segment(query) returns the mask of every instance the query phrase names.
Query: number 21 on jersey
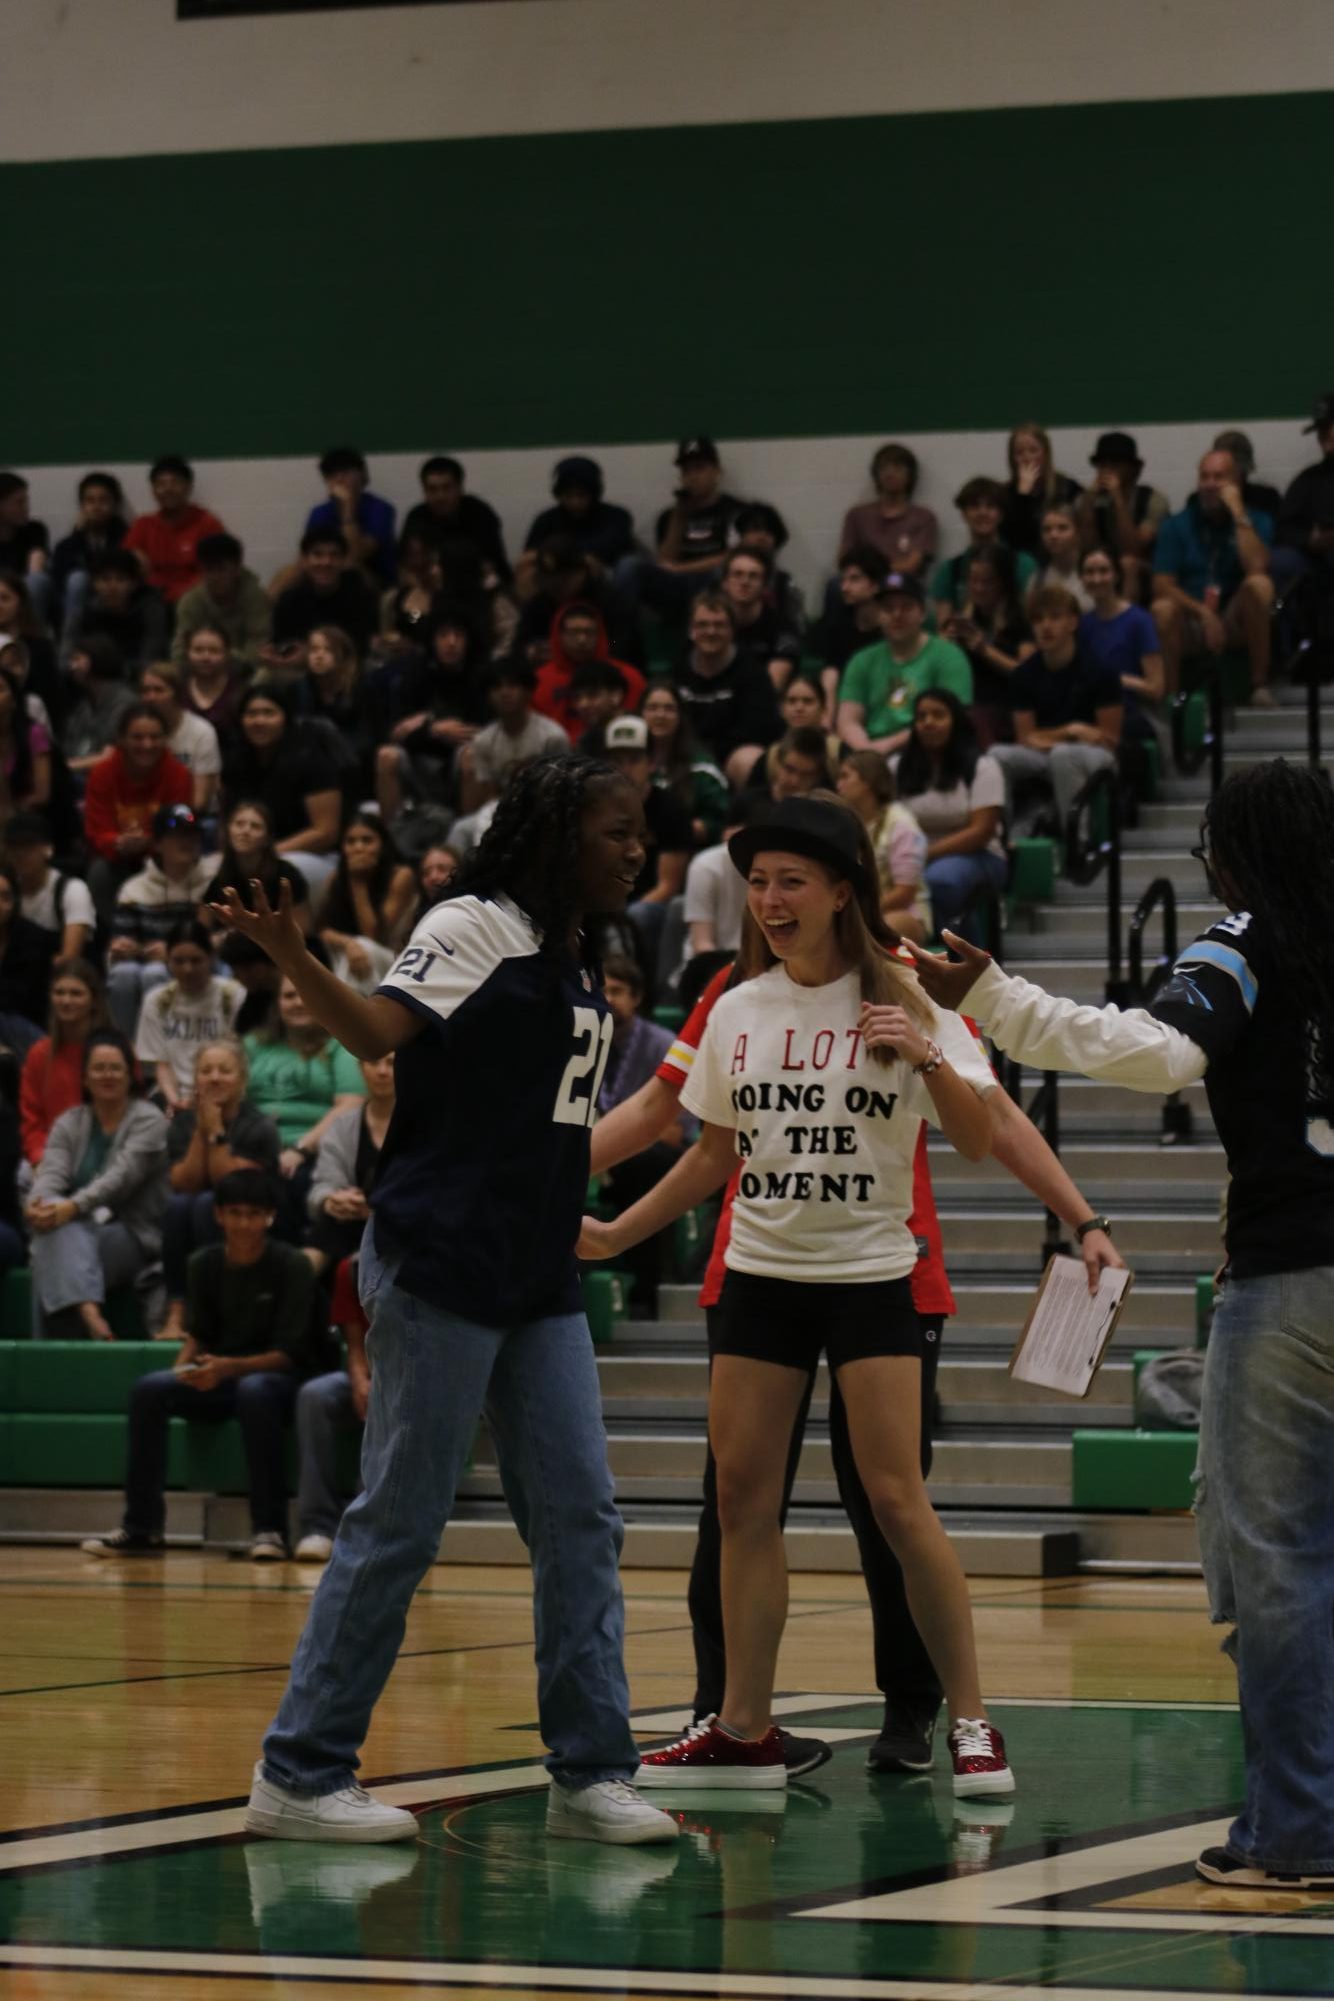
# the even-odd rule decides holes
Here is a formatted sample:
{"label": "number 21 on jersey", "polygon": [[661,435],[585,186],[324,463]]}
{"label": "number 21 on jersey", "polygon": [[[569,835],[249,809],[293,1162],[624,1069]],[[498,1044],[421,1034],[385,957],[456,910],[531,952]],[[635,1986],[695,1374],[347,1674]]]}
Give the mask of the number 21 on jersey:
{"label": "number 21 on jersey", "polygon": [[597,1098],[601,1088],[612,1040],[613,1018],[592,1008],[574,1007],[573,1015],[574,1052],[566,1065],[557,1094],[553,1117],[555,1122],[589,1127],[593,1124]]}

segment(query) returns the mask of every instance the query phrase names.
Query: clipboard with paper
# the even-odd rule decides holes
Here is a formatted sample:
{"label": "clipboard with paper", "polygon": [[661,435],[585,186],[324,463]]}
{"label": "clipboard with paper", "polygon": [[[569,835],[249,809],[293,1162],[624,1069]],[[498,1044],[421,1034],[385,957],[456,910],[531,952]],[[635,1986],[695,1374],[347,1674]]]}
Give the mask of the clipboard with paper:
{"label": "clipboard with paper", "polygon": [[1083,1261],[1068,1256],[1052,1255],[1010,1359],[1009,1372],[1015,1379],[1083,1399],[1088,1393],[1121,1314],[1134,1279],[1131,1271],[1102,1269],[1097,1291],[1090,1295]]}

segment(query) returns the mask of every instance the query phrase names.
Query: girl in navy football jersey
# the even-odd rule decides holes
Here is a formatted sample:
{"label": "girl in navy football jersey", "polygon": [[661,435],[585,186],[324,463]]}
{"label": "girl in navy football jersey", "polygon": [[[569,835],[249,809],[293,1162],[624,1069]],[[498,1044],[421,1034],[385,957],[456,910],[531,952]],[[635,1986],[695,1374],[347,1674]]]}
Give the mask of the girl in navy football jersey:
{"label": "girl in navy football jersey", "polygon": [[1004,1049],[1039,1068],[1064,1068],[1145,1091],[1170,1092],[1203,1078],[1230,1175],[1226,1281],[1207,1351],[1196,1510],[1213,1619],[1236,1627],[1226,1646],[1237,1662],[1247,1768],[1246,1803],[1224,1846],[1204,1849],[1195,1867],[1209,1881],[1269,1889],[1334,1891],[1334,1216],[1334,795],[1321,775],[1278,759],[1228,777],[1206,810],[1199,856],[1230,914],[1185,949],[1148,1010],[1084,1007],[1001,972],[984,954],[945,933],[963,963],[918,956],[921,982],[938,1002],[968,1010]]}
{"label": "girl in navy football jersey", "polygon": [[598,1380],[573,1257],[588,1176],[589,1130],[611,1039],[611,1019],[581,937],[583,912],[622,910],[643,862],[643,815],[636,792],[609,766],[570,756],[536,763],[519,774],[446,900],[428,911],[375,995],[359,996],[307,953],[285,884],[275,911],[255,884],[253,913],[228,889],[226,920],[265,948],[330,1033],[362,1060],[396,1051],[397,1104],[384,1147],[359,1268],[373,1381],[362,1458],[363,1493],[347,1510],[292,1664],[291,1678],[254,1775],[247,1830],[291,1839],[390,1840],[415,1834],[413,1816],[375,1801],[355,1783],[359,1747],[401,1644],[410,1599],[437,1549],[484,1407],[508,1496],[533,1559],[540,1723],[549,1751],[548,1833],[618,1843],[673,1839],[678,1828],[626,1785],[639,1763],[628,1719],[618,1561],[623,1529],[612,1497]]}

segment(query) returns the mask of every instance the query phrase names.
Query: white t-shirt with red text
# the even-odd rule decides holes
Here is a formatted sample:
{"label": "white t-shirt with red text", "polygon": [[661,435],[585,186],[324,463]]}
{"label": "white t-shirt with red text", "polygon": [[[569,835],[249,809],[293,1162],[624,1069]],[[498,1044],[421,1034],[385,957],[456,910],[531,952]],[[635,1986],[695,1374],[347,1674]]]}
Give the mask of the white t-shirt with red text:
{"label": "white t-shirt with red text", "polygon": [[[913,1161],[922,1119],[940,1125],[927,1085],[901,1058],[884,1065],[865,1049],[858,1025],[862,1001],[856,972],[816,988],[799,986],[780,965],[724,995],[716,1003],[681,1097],[682,1105],[707,1123],[733,1128],[741,1167],[726,1265],[740,1272],[804,1282],[868,1283],[910,1275],[917,1260],[917,1244],[907,1223],[913,1207]],[[929,1032],[957,1073],[983,1098],[996,1088],[995,1078],[971,1034],[954,1013],[935,1010]]]}

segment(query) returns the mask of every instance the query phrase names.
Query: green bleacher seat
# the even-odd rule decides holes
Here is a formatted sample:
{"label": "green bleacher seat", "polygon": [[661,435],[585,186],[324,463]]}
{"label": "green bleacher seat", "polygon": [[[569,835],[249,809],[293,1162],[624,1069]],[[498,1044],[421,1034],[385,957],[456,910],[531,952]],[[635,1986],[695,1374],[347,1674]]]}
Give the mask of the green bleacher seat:
{"label": "green bleacher seat", "polygon": [[[31,1271],[30,1267],[13,1267],[6,1271],[0,1284],[0,1339],[26,1341],[32,1338],[32,1294]],[[149,1338],[141,1297],[131,1285],[114,1290],[108,1297],[105,1306],[106,1317],[118,1342],[140,1342]]]}
{"label": "green bleacher seat", "polygon": [[1198,1451],[1197,1432],[1137,1429],[1089,1429],[1074,1431],[1072,1446],[1072,1505],[1077,1508],[1129,1511],[1190,1509],[1193,1501],[1192,1475]]}
{"label": "green bleacher seat", "polygon": [[16,1412],[7,1419],[3,1468],[4,1484],[17,1486],[120,1487],[124,1481],[127,1428],[124,1414],[86,1414],[65,1412]]}
{"label": "green bleacher seat", "polygon": [[133,1383],[144,1374],[170,1366],[178,1350],[174,1344],[138,1341],[105,1343],[82,1341],[29,1341],[0,1343],[0,1401],[7,1410],[24,1413],[124,1414]]}
{"label": "green bleacher seat", "polygon": [[1010,879],[1007,892],[1010,906],[1048,901],[1054,897],[1057,871],[1058,850],[1057,843],[1046,837],[1019,838],[1012,844]]}
{"label": "green bleacher seat", "polygon": [[652,1018],[655,1023],[674,1031],[683,1025],[685,1018],[685,1011],[679,1006],[663,1004],[653,1008]]}
{"label": "green bleacher seat", "polygon": [[6,1271],[0,1284],[0,1339],[28,1341],[32,1335],[31,1271],[29,1267],[13,1267]]}
{"label": "green bleacher seat", "polygon": [[625,1288],[622,1274],[613,1270],[585,1270],[582,1275],[583,1301],[594,1345],[603,1345],[613,1340],[615,1324],[626,1317]]}
{"label": "green bleacher seat", "polygon": [[1138,788],[1138,798],[1147,803],[1157,799],[1161,791],[1162,775],[1162,754],[1160,742],[1156,734],[1143,739],[1144,757]]}
{"label": "green bleacher seat", "polygon": [[669,1261],[673,1276],[680,1281],[688,1281],[697,1268],[701,1249],[710,1223],[711,1211],[707,1206],[701,1205],[687,1211],[676,1220],[671,1229]]}
{"label": "green bleacher seat", "polygon": [[1206,1347],[1215,1307],[1215,1287],[1213,1275],[1197,1275],[1195,1286],[1196,1347]]}

